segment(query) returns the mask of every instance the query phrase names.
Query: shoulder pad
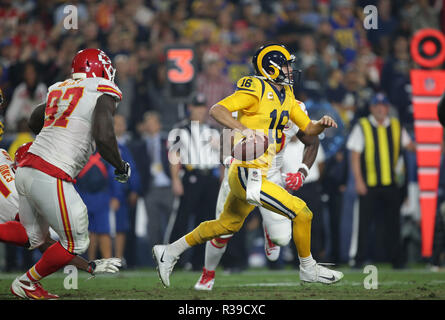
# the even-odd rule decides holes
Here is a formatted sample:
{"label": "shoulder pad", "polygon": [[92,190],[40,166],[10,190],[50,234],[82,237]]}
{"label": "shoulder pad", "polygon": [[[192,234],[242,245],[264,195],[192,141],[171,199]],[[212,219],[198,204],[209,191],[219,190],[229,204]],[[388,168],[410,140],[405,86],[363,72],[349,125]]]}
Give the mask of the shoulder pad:
{"label": "shoulder pad", "polygon": [[103,78],[97,78],[95,79],[100,79],[98,82],[96,89],[98,91],[109,95],[116,99],[119,102],[122,98],[122,93],[115,83]]}
{"label": "shoulder pad", "polygon": [[242,78],[237,82],[237,84],[236,91],[240,91],[257,96],[259,98],[261,98],[264,93],[265,87],[264,81],[256,77],[251,76],[247,76]]}

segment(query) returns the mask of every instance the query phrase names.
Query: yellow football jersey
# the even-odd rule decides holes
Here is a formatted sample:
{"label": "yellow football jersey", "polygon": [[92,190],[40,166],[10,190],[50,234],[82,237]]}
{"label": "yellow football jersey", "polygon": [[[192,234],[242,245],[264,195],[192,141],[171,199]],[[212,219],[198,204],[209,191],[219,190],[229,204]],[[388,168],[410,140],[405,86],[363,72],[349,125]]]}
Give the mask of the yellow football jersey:
{"label": "yellow football jersey", "polygon": [[[217,103],[223,106],[232,112],[238,111],[237,119],[248,128],[256,130],[261,130],[269,139],[269,146],[266,152],[262,156],[255,160],[243,162],[234,160],[244,167],[252,167],[261,168],[263,175],[267,174],[267,170],[272,161],[273,156],[280,151],[284,144],[283,137],[283,130],[290,118],[300,129],[304,131],[310,121],[309,117],[302,110],[299,105],[299,101],[295,99],[291,86],[284,86],[284,89],[280,92],[273,86],[266,81],[254,76],[249,76],[241,78],[238,82],[236,90],[233,94]],[[235,136],[235,143],[242,137]]]}

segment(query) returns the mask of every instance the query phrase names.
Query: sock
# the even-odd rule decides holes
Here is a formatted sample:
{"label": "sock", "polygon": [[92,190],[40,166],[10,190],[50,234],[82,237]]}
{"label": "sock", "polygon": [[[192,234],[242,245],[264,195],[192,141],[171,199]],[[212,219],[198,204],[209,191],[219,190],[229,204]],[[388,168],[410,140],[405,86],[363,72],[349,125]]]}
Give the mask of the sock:
{"label": "sock", "polygon": [[297,249],[299,256],[304,257],[308,257],[311,253],[311,228],[312,212],[306,207],[301,210],[293,220],[293,226],[292,230],[293,236],[293,240]]}
{"label": "sock", "polygon": [[12,244],[21,246],[25,246],[28,242],[28,237],[25,228],[17,221],[10,221],[0,225],[0,241]]}
{"label": "sock", "polygon": [[305,257],[303,258],[299,256],[300,265],[303,269],[307,269],[307,268],[311,267],[316,264],[316,262],[313,258],[311,254],[307,257]]}
{"label": "sock", "polygon": [[180,256],[182,253],[191,247],[187,242],[185,238],[185,236],[182,237],[169,245],[168,246],[168,250],[169,254],[171,254],[176,257]]}
{"label": "sock", "polygon": [[61,242],[57,242],[49,247],[43,254],[40,260],[24,274],[20,278],[20,280],[35,282],[39,281],[43,278],[55,272],[61,268],[69,263],[75,256],[75,255],[67,251],[60,243]]}
{"label": "sock", "polygon": [[227,246],[227,242],[228,242],[230,238],[222,239],[224,238],[217,238],[210,241],[206,242],[205,257],[205,262],[204,267],[209,271],[214,271],[218,265],[222,257],[226,250]]}

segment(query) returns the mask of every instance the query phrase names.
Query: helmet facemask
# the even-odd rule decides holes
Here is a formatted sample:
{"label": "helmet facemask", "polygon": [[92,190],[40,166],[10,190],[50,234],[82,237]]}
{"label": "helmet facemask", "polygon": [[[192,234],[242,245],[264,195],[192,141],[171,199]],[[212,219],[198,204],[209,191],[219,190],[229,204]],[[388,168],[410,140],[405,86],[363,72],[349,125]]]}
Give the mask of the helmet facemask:
{"label": "helmet facemask", "polygon": [[[274,61],[270,61],[270,63],[276,67],[279,71],[279,76],[275,79],[268,79],[275,83],[281,85],[293,85],[294,83],[294,72],[295,56],[291,54],[291,58],[282,63],[281,67],[276,63]],[[283,66],[287,66],[287,70],[286,73],[283,69]]]}
{"label": "helmet facemask", "polygon": [[104,71],[105,71],[107,75],[109,80],[114,83],[114,79],[116,71],[116,69],[111,64],[107,65],[104,65]]}
{"label": "helmet facemask", "polygon": [[105,53],[101,52],[100,52],[98,56],[100,62],[102,63],[104,72],[105,72],[108,78],[111,82],[114,82],[115,72],[116,74],[116,69],[113,67],[110,59]]}

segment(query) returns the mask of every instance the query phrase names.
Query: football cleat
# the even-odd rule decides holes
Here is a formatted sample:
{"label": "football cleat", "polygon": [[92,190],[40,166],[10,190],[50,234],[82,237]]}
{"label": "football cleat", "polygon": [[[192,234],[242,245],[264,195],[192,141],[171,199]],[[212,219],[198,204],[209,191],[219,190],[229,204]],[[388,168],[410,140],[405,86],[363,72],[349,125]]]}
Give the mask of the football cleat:
{"label": "football cleat", "polygon": [[206,291],[211,291],[213,287],[215,280],[215,271],[210,271],[208,270],[204,267],[201,275],[198,281],[195,285],[194,288],[195,290]]}
{"label": "football cleat", "polygon": [[280,246],[274,244],[271,240],[267,231],[267,227],[263,225],[264,237],[265,244],[264,245],[265,253],[268,260],[273,262],[278,260],[280,253]]}
{"label": "football cleat", "polygon": [[179,257],[177,257],[168,254],[167,245],[155,245],[152,250],[153,256],[157,264],[157,269],[159,277],[164,287],[166,288],[170,286],[169,278],[177,261]]}
{"label": "football cleat", "polygon": [[51,300],[58,299],[59,296],[49,293],[45,290],[43,288],[39,282],[29,282],[29,285],[26,284],[20,281],[18,277],[13,281],[10,289],[12,293],[16,296],[20,298],[34,300]]}
{"label": "football cleat", "polygon": [[313,283],[317,283],[331,284],[337,282],[343,278],[343,273],[339,271],[331,270],[325,267],[318,263],[316,263],[312,266],[305,269],[303,269],[300,264],[300,281],[305,282]]}

